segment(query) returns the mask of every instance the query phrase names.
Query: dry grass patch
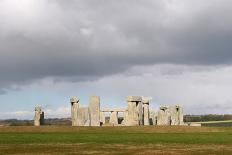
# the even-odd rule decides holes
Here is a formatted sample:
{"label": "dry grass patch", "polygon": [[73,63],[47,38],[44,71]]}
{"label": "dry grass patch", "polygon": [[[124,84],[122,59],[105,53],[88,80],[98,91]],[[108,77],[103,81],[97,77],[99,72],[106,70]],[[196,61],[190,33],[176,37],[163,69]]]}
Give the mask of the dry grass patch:
{"label": "dry grass patch", "polygon": [[90,154],[88,155],[97,154],[102,155],[123,154],[127,154],[144,155],[148,154],[163,155],[203,155],[207,154],[214,155],[220,155],[222,154],[227,155],[232,155],[232,145],[181,145],[173,144],[175,145],[163,144],[149,144],[145,145],[125,144],[45,144],[20,144],[18,145],[0,145],[0,150],[1,154],[20,155],[33,155],[37,154],[44,155],[61,155],[66,154],[70,155],[75,154]]}

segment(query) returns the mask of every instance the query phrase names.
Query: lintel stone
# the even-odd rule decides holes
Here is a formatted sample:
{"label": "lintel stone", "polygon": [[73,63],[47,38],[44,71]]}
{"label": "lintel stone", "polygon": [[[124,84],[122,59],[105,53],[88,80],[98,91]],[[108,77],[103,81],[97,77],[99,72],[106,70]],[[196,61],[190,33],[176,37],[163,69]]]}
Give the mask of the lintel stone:
{"label": "lintel stone", "polygon": [[141,102],[142,101],[142,97],[140,96],[127,96],[126,98],[127,102]]}
{"label": "lintel stone", "polygon": [[71,97],[70,100],[71,103],[78,103],[79,101],[80,100],[76,97]]}
{"label": "lintel stone", "polygon": [[145,99],[142,100],[143,104],[149,104],[149,100]]}

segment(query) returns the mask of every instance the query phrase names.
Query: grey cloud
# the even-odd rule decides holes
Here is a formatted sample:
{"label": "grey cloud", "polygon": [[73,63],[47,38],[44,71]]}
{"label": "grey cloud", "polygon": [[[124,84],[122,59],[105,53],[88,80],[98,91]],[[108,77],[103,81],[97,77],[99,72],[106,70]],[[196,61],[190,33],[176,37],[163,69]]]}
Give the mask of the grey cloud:
{"label": "grey cloud", "polygon": [[154,0],[140,1],[111,1],[105,0],[97,1],[83,0],[61,1],[63,0],[49,1],[42,0],[39,2],[34,0],[22,2],[18,8],[5,0],[0,2],[0,44],[0,87],[9,89],[9,85],[24,83],[46,77],[63,77],[64,79],[77,80],[93,80],[106,76],[122,72],[136,65],[149,65],[165,63],[172,64],[197,65],[222,65],[231,64],[232,60],[232,54],[229,49],[232,49],[232,34],[231,30],[232,22],[230,15],[232,13],[231,6],[231,1],[227,0],[215,1],[210,0],[195,2],[194,0],[186,1],[167,0],[163,1]]}

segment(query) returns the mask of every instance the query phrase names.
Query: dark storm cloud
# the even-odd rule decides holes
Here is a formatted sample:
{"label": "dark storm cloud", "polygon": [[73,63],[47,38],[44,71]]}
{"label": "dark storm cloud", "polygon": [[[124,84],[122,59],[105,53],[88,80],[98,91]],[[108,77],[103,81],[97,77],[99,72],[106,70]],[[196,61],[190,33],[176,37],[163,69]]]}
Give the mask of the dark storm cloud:
{"label": "dark storm cloud", "polygon": [[2,89],[0,93],[5,89],[9,89],[12,84],[26,83],[38,79],[46,77],[60,77],[69,78],[73,80],[93,80],[104,76],[118,73],[136,65],[150,65],[163,63],[176,64],[199,65],[231,64],[232,60],[232,28],[232,20],[230,14],[232,14],[232,2],[228,0],[221,0],[220,2],[216,0],[194,1],[159,0],[135,1],[129,0],[125,1],[99,0],[101,1],[84,0],[68,1],[60,0],[48,1],[22,0],[20,3],[15,0],[10,1],[4,0],[0,2],[0,73],[0,85]]}

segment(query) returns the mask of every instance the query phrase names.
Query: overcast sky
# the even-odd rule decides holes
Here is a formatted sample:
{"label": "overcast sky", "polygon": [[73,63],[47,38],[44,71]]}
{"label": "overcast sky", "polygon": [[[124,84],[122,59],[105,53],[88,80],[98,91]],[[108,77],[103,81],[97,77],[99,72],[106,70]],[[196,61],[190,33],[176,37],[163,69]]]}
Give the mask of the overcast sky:
{"label": "overcast sky", "polygon": [[94,94],[101,96],[101,106],[107,108],[126,107],[125,96],[130,95],[139,95],[151,97],[151,107],[156,109],[161,105],[179,104],[183,106],[185,114],[207,114],[211,113],[218,114],[232,114],[232,0],[226,0],[112,0],[0,0],[0,118],[32,118],[35,105],[43,105],[46,117],[70,117],[69,96],[78,96],[82,106],[87,106],[89,95]]}

